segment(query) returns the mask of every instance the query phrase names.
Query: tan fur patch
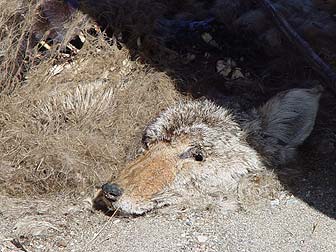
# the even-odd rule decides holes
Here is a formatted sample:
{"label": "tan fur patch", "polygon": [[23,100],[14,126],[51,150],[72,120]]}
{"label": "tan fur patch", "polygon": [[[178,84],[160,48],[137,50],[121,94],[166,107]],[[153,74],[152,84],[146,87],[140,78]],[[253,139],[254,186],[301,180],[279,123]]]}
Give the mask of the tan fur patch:
{"label": "tan fur patch", "polygon": [[177,165],[176,167],[177,158],[176,149],[174,149],[166,143],[159,143],[154,147],[123,170],[116,182],[121,188],[125,188],[125,193],[133,198],[140,199],[138,198],[149,199],[158,192],[162,191],[165,187],[170,185],[175,178],[177,171]]}

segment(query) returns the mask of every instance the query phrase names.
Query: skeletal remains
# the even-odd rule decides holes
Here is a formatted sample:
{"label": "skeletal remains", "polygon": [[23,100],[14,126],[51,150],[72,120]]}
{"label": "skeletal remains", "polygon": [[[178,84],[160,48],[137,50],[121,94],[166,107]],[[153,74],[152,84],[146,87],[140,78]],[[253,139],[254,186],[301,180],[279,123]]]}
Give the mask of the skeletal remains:
{"label": "skeletal remains", "polygon": [[226,194],[234,194],[242,178],[251,174],[256,174],[282,165],[293,159],[296,149],[310,134],[313,128],[322,87],[315,87],[310,89],[294,89],[280,93],[261,106],[244,112],[231,110],[223,106],[218,106],[209,100],[184,102],[170,108],[163,112],[145,129],[142,141],[146,149],[143,154],[124,168],[117,178],[104,185],[93,200],[95,207],[116,210],[124,214],[140,215],[157,208],[169,205],[178,205],[187,202],[196,202],[203,197],[217,198]]}

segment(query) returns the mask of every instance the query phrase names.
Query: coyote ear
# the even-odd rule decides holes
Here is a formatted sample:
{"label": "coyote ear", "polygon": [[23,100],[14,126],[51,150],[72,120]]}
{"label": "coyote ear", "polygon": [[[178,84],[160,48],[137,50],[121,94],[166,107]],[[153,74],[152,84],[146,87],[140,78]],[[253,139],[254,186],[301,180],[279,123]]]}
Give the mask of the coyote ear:
{"label": "coyote ear", "polygon": [[320,86],[309,89],[294,89],[280,93],[271,99],[264,105],[258,109],[262,118],[262,126],[263,134],[266,138],[269,137],[276,139],[281,146],[285,147],[285,149],[294,148],[303,143],[305,139],[309,136],[313,128],[318,108],[320,95],[323,90],[324,89]]}

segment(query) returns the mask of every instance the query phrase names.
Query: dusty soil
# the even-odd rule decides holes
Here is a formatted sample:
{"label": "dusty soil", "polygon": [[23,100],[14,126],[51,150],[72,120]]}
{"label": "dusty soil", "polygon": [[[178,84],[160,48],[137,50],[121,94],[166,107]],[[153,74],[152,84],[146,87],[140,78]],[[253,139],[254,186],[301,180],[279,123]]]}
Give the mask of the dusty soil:
{"label": "dusty soil", "polygon": [[257,207],[251,207],[237,212],[224,214],[213,209],[201,211],[182,210],[171,212],[169,210],[153,213],[135,218],[109,217],[101,213],[92,211],[86,199],[80,198],[70,198],[59,196],[54,198],[26,201],[12,199],[1,197],[2,206],[0,214],[1,218],[1,240],[0,251],[163,251],[324,251],[334,251],[336,246],[336,226],[335,219],[327,216],[308,205],[296,197],[283,194],[282,199],[275,199]]}

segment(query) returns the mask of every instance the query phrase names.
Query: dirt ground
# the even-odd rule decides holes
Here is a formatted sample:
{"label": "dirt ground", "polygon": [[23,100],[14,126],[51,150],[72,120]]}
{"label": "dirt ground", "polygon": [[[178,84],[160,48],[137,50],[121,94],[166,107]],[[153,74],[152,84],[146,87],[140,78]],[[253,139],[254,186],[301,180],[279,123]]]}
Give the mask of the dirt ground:
{"label": "dirt ground", "polygon": [[[220,103],[220,99],[234,99],[240,101],[243,107],[247,108],[261,104],[277,92],[291,88],[312,86],[320,82],[319,76],[310,68],[308,63],[288,45],[288,54],[275,58],[266,56],[249,35],[235,34],[220,25],[209,33],[219,47],[201,43],[172,44],[170,49],[179,55],[178,60],[159,62],[136,58],[125,49],[112,45],[105,37],[87,35],[87,40],[80,52],[69,60],[53,55],[41,59],[42,64],[32,64],[24,76],[13,76],[17,79],[13,93],[1,94],[0,117],[0,252],[39,251],[280,251],[336,251],[336,97],[327,89],[322,96],[316,125],[312,134],[300,149],[297,162],[275,172],[284,189],[275,197],[244,205],[232,212],[223,212],[219,209],[206,206],[202,209],[178,209],[166,208],[135,218],[111,217],[92,209],[90,200],[95,187],[105,182],[135,156],[140,143],[141,133],[147,123],[166,107],[181,99],[207,98]],[[9,40],[3,40],[1,32],[2,49]],[[234,70],[226,73],[227,64]]]}
{"label": "dirt ground", "polygon": [[1,197],[2,206],[0,214],[1,218],[1,240],[0,251],[128,251],[290,251],[334,251],[336,246],[336,226],[335,219],[320,212],[296,197],[284,194],[280,199],[275,199],[257,207],[253,207],[233,213],[223,213],[215,210],[193,211],[183,210],[171,212],[167,209],[163,212],[157,212],[135,218],[109,217],[101,213],[92,211],[86,199],[82,198],[69,198],[59,195],[54,198],[26,201]]}

